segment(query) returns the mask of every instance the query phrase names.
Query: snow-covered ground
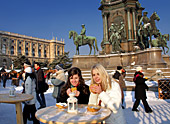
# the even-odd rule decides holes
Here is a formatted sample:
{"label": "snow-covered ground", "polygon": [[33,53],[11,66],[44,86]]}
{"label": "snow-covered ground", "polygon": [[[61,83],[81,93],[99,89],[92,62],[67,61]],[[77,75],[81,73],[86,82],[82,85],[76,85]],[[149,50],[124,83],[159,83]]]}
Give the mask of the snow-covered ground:
{"label": "snow-covered ground", "polygon": [[[153,113],[145,113],[144,109],[143,108],[143,104],[141,103],[139,107],[140,112],[135,112],[131,111],[134,101],[135,101],[134,96],[134,92],[132,91],[124,91],[125,97],[125,104],[126,108],[124,110],[124,114],[126,118],[128,124],[170,124],[170,99],[164,100],[158,98],[158,92],[148,91],[147,90],[147,95],[148,99],[147,100],[150,106],[153,110]],[[16,118],[15,109],[15,105],[13,104],[0,103],[0,124],[16,124]],[[55,105],[55,100],[52,96],[53,87],[50,87],[48,91],[45,93],[46,101],[47,106],[50,106]],[[9,79],[7,82],[7,87],[5,88],[2,87],[2,83],[0,83],[0,94],[7,93],[9,93],[9,91],[11,87],[11,82]],[[19,86],[14,88],[17,90],[15,91],[20,93],[22,90],[22,86]],[[155,82],[147,82],[147,85],[157,85],[157,83]],[[132,82],[126,82],[126,85],[134,86],[134,83]],[[36,105],[38,109],[39,106],[38,101]],[[32,124],[32,122],[28,120],[28,124]],[[88,84],[91,82],[85,82]]]}

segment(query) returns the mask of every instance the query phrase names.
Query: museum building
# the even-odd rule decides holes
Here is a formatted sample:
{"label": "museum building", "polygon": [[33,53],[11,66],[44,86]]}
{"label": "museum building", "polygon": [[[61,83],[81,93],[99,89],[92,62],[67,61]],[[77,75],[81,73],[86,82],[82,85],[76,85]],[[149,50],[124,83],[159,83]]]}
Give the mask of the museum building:
{"label": "museum building", "polygon": [[32,64],[34,61],[41,62],[47,62],[47,60],[50,64],[58,55],[63,55],[64,53],[64,48],[65,42],[64,44],[64,39],[60,41],[59,41],[53,37],[53,39],[51,40],[43,39],[30,36],[22,35],[20,34],[3,31],[0,31],[0,67],[5,66],[9,69],[12,63],[12,60],[16,58],[19,54],[26,56],[30,61]]}

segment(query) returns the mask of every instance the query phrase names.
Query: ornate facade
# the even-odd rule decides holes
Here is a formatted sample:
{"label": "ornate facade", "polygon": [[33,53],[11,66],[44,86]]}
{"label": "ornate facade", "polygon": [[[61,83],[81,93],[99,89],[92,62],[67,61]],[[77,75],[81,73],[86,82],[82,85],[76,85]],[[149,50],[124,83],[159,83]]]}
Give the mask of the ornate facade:
{"label": "ornate facade", "polygon": [[51,62],[59,55],[65,54],[64,53],[64,44],[65,46],[64,40],[58,41],[56,37],[56,40],[54,37],[52,40],[42,39],[34,37],[24,35],[20,35],[20,34],[2,31],[0,31],[0,67],[5,66],[8,68],[11,66],[12,62],[12,60],[16,58],[19,54],[26,56],[30,61],[31,62],[35,61],[42,62],[47,62],[45,61]]}

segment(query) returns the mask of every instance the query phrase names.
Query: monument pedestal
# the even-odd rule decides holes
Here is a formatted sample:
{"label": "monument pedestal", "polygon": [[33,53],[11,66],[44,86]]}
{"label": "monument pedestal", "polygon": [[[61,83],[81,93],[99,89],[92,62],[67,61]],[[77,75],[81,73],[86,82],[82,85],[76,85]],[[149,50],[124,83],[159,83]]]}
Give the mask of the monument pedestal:
{"label": "monument pedestal", "polygon": [[104,46],[105,44],[105,50],[104,50],[106,54],[110,54],[112,50],[111,51],[111,46],[109,42],[105,42]]}
{"label": "monument pedestal", "polygon": [[131,66],[131,63],[135,63],[136,66],[141,66],[144,68],[165,68],[167,67],[167,63],[163,60],[162,55],[161,56],[162,50],[159,48],[148,48],[148,49],[136,52],[126,53],[115,54],[99,55],[77,55],[73,56],[73,62],[72,66],[77,67],[84,70],[90,70],[93,65],[99,63],[103,65],[106,69],[116,69],[117,66],[121,66],[125,67],[127,66]]}
{"label": "monument pedestal", "polygon": [[154,47],[152,48],[150,48],[146,49],[147,53],[148,61],[148,67],[151,68],[163,68],[167,67],[167,63],[164,61],[161,54],[162,54],[162,50],[160,48]]}
{"label": "monument pedestal", "polygon": [[134,45],[132,44],[136,41],[132,40],[128,40],[130,41],[122,42],[121,45],[122,50],[124,50],[126,52],[133,52],[134,51],[133,47]]}
{"label": "monument pedestal", "polygon": [[170,67],[170,56],[168,55],[162,55],[163,59],[167,64],[168,67]]}

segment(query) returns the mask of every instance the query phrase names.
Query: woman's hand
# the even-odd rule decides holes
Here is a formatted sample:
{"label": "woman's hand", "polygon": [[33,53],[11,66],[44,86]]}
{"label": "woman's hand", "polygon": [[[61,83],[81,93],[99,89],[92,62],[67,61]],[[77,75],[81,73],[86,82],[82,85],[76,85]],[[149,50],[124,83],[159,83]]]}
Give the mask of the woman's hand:
{"label": "woman's hand", "polygon": [[101,85],[99,84],[100,85],[96,87],[96,93],[100,94],[102,91]]}
{"label": "woman's hand", "polygon": [[96,84],[92,84],[89,86],[90,92],[91,92],[95,94],[96,94],[95,89],[97,88],[94,88],[98,85]]}
{"label": "woman's hand", "polygon": [[76,90],[72,91],[71,88],[68,88],[67,91],[66,90],[68,97],[71,92],[75,93],[75,95],[77,98],[80,94],[80,92]]}
{"label": "woman's hand", "polygon": [[81,93],[77,90],[76,90],[72,92],[76,94],[75,95],[77,98],[80,94]]}
{"label": "woman's hand", "polygon": [[102,91],[100,84],[98,85],[90,85],[90,91],[94,93],[100,94]]}
{"label": "woman's hand", "polygon": [[66,90],[68,97],[71,92],[71,88],[68,88],[67,91]]}

